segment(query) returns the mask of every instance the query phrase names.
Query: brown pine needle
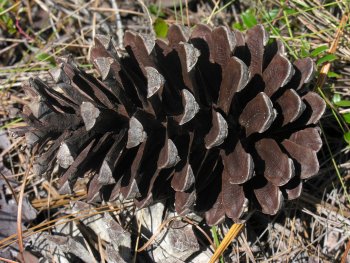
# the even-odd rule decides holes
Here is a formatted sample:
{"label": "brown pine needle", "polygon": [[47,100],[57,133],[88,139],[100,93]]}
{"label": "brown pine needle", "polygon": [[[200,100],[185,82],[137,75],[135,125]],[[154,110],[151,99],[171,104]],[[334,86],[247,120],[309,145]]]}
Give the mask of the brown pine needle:
{"label": "brown pine needle", "polygon": [[6,176],[1,172],[0,173],[1,177],[2,177],[9,188],[14,198],[14,201],[15,199],[17,206],[18,204],[18,199],[16,194],[12,186]]}
{"label": "brown pine needle", "polygon": [[22,220],[22,209],[24,194],[25,188],[29,174],[30,169],[33,162],[33,157],[32,157],[29,163],[24,176],[23,181],[21,186],[18,200],[17,219],[17,231],[18,241],[19,251],[19,255],[24,261],[23,257],[24,245],[23,241]]}
{"label": "brown pine needle", "polygon": [[[26,238],[36,233],[44,231],[52,228],[56,226],[65,224],[73,221],[82,219],[99,214],[101,214],[105,212],[111,212],[120,211],[120,208],[118,207],[107,209],[108,205],[104,205],[104,206],[93,208],[93,209],[97,210],[91,213],[84,213],[87,211],[91,211],[91,209],[83,210],[54,219],[47,222],[44,222],[40,224],[23,231],[23,238]],[[10,245],[16,242],[18,242],[18,234],[14,234],[1,240],[0,241],[0,249],[1,249]],[[67,220],[62,220],[62,219],[66,219]],[[128,207],[130,206],[125,206]],[[74,216],[73,218],[71,217]]]}
{"label": "brown pine needle", "polygon": [[[341,20],[337,31],[333,41],[328,51],[329,54],[333,54],[335,53],[338,46],[339,41],[344,29],[344,28],[347,23],[349,16],[349,14],[347,14],[343,16]],[[322,67],[320,71],[320,74],[316,84],[316,87],[322,89],[323,86],[326,80],[327,75],[329,71],[331,65],[329,61],[322,66]]]}
{"label": "brown pine needle", "polygon": [[216,246],[213,241],[205,231],[197,224],[193,222],[193,221],[186,217],[184,217],[183,220],[187,222],[195,227],[196,227],[196,229],[202,233],[211,245],[214,251],[215,250],[217,249]]}
{"label": "brown pine needle", "polygon": [[137,252],[141,252],[151,245],[152,243],[161,232],[164,227],[169,223],[179,217],[180,216],[174,216],[176,217],[172,217],[164,221],[157,229],[151,237],[142,247],[137,250]]}
{"label": "brown pine needle", "polygon": [[216,250],[210,260],[209,263],[213,263],[216,262],[223,253],[225,250],[229,245],[236,237],[244,226],[243,224],[233,224]]}
{"label": "brown pine needle", "polygon": [[350,238],[349,241],[347,243],[344,253],[342,257],[341,263],[346,263],[347,261],[347,257],[349,253],[350,249]]}
{"label": "brown pine needle", "polygon": [[42,209],[55,208],[69,204],[71,201],[75,201],[80,200],[86,198],[86,192],[84,191],[79,191],[72,195],[60,195],[56,197],[45,198],[39,199],[34,199],[31,203],[34,208],[38,209]]}
{"label": "brown pine needle", "polygon": [[11,260],[4,258],[0,257],[0,260],[5,262],[12,263],[17,263],[19,262]]}

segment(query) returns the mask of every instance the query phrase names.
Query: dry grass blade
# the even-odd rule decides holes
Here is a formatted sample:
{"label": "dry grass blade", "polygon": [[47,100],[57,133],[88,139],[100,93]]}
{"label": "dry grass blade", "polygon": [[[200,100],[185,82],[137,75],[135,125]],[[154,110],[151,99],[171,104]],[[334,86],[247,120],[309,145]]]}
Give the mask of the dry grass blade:
{"label": "dry grass blade", "polygon": [[92,7],[88,9],[92,11],[103,12],[113,12],[119,11],[120,13],[136,15],[141,16],[145,15],[143,13],[132,10],[120,9],[111,8],[99,7]]}
{"label": "dry grass blade", "polygon": [[219,8],[219,5],[220,1],[213,1],[214,5],[214,7],[207,21],[207,24],[210,24],[213,16],[215,15],[215,11]]}
{"label": "dry grass blade", "polygon": [[145,16],[148,18],[150,27],[152,27],[153,22],[152,19],[151,15],[147,7],[144,2],[145,1],[139,0],[138,1],[138,2],[141,6]]}
{"label": "dry grass blade", "polygon": [[187,25],[190,25],[189,13],[188,4],[188,0],[185,1],[186,13],[186,19]]}
{"label": "dry grass blade", "polygon": [[211,258],[209,262],[209,263],[213,263],[216,262],[226,249],[232,241],[233,240],[234,240],[241,230],[243,228],[244,224],[233,224],[229,230]]}
{"label": "dry grass blade", "polygon": [[106,262],[105,259],[105,255],[103,247],[102,242],[100,235],[98,235],[98,250],[101,257],[101,263],[105,263]]}
{"label": "dry grass blade", "polygon": [[[92,24],[92,38],[94,38],[96,33],[96,13],[93,13]],[[99,0],[96,0],[94,3],[94,7],[97,8],[99,4]]]}
{"label": "dry grass blade", "polygon": [[133,263],[136,263],[137,255],[138,248],[141,235],[141,229],[142,225],[140,221],[138,220],[137,219],[138,229],[136,243],[134,252]]}
{"label": "dry grass blade", "polygon": [[1,12],[0,11],[0,16],[1,16],[5,14],[18,6],[21,2],[18,2],[8,8],[4,10]]}

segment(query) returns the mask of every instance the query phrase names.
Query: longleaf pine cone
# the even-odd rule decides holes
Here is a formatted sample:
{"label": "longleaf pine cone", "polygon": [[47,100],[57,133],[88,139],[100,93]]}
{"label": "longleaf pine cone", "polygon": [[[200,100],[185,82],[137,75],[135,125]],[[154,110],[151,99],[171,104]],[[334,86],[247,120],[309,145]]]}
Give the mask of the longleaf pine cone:
{"label": "longleaf pine cone", "polygon": [[50,87],[38,78],[31,79],[25,89],[33,100],[24,110],[23,115],[28,125],[25,134],[29,148],[35,146],[37,156],[34,167],[36,174],[51,173],[58,164],[59,184],[62,192],[69,192],[79,176],[92,175],[88,188],[88,200],[94,202],[119,198],[133,199],[138,207],[144,207],[157,200],[168,199],[180,215],[192,212],[204,214],[207,224],[212,225],[220,223],[226,216],[234,220],[240,219],[244,213],[256,208],[267,214],[276,214],[281,207],[284,198],[293,199],[300,195],[303,180],[317,174],[319,167],[317,153],[322,145],[317,123],[325,110],[325,103],[321,97],[307,88],[305,84],[311,80],[315,67],[311,58],[298,59],[292,64],[286,57],[283,44],[278,40],[270,42],[267,33],[260,24],[244,33],[231,30],[223,26],[213,28],[200,24],[191,29],[177,25],[169,27],[167,39],[156,39],[152,36],[125,31],[124,44],[125,50],[118,50],[113,39],[108,36],[97,35],[91,53],[91,60],[102,77],[98,79],[78,68],[70,57],[61,59],[59,67],[49,71],[56,84]]}

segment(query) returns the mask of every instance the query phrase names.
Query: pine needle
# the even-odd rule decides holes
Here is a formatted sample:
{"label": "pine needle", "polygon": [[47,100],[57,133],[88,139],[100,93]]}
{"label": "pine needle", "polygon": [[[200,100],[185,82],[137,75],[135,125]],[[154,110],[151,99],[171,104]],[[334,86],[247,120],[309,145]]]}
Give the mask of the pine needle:
{"label": "pine needle", "polygon": [[220,244],[217,249],[214,253],[209,262],[210,263],[214,263],[223,253],[230,244],[237,236],[241,230],[243,228],[244,224],[233,224],[228,232]]}

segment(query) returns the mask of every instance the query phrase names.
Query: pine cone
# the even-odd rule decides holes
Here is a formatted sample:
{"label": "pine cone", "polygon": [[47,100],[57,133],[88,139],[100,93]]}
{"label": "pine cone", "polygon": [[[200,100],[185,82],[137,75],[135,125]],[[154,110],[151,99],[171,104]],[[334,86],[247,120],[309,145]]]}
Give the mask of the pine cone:
{"label": "pine cone", "polygon": [[264,213],[274,215],[279,210],[284,198],[293,199],[300,195],[303,180],[317,174],[319,167],[316,153],[322,145],[317,123],[325,109],[325,102],[303,84],[310,82],[314,69],[314,63],[308,58],[296,60],[293,64],[286,58],[283,44],[279,40],[269,43],[265,29],[260,25],[248,30],[245,34],[220,26],[213,29],[201,24],[192,30],[176,25],[170,26],[167,40],[155,39],[151,36],[126,31],[124,41],[125,51],[116,50],[113,39],[107,36],[97,36],[91,52],[91,60],[102,76],[100,80],[78,68],[71,58],[62,59],[59,67],[49,71],[56,85],[50,87],[39,79],[32,79],[26,89],[33,98],[23,115],[31,130],[25,134],[28,146],[35,147],[38,154],[34,168],[36,174],[51,173],[58,162],[61,191],[70,191],[77,178],[89,172],[93,175],[88,187],[88,201],[114,200],[118,197],[133,199],[138,207],[144,207],[157,200],[168,198],[180,215],[191,212],[204,213],[208,224],[219,224],[226,216],[237,221],[248,209],[259,208]]}

